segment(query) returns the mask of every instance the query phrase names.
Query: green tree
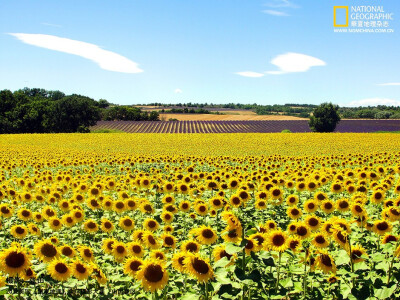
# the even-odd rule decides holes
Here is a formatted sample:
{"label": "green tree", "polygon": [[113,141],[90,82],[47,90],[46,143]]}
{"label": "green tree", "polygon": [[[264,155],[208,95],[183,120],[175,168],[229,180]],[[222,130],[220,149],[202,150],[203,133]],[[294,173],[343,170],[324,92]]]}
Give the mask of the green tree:
{"label": "green tree", "polygon": [[332,132],[335,130],[336,126],[340,120],[340,117],[338,113],[339,107],[340,106],[334,105],[331,103],[323,103],[313,110],[313,114],[310,118],[309,125],[312,131],[317,132]]}

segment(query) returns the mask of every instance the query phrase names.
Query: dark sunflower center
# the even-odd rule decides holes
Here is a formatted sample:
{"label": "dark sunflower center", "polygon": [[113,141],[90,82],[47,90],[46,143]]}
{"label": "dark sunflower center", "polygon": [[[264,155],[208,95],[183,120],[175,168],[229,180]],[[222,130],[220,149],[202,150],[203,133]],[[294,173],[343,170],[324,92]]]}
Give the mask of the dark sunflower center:
{"label": "dark sunflower center", "polygon": [[225,250],[222,250],[220,253],[220,258],[227,257],[229,261],[231,259],[232,255],[228,254]]}
{"label": "dark sunflower center", "polygon": [[9,253],[6,258],[5,261],[6,265],[11,268],[19,268],[24,265],[25,261],[25,257],[24,254],[13,251],[14,252]]}
{"label": "dark sunflower center", "polygon": [[62,254],[66,256],[70,256],[72,253],[72,249],[69,247],[64,247],[62,250]]}
{"label": "dark sunflower center", "polygon": [[264,239],[261,235],[257,235],[253,237],[257,240],[257,241],[259,245],[262,245],[264,241]]}
{"label": "dark sunflower center", "polygon": [[137,245],[134,245],[132,248],[132,250],[133,252],[138,254],[141,253],[141,247]]}
{"label": "dark sunflower center", "polygon": [[343,209],[348,208],[349,204],[347,201],[342,201],[339,203],[339,207]]}
{"label": "dark sunflower center", "polygon": [[77,272],[81,274],[85,274],[85,273],[87,269],[81,264],[77,264],[75,269],[76,269]]}
{"label": "dark sunflower center", "polygon": [[300,213],[298,209],[295,208],[291,210],[292,215],[295,216],[299,215],[299,213]]}
{"label": "dark sunflower center", "polygon": [[303,226],[299,226],[298,228],[297,226],[297,234],[300,236],[306,236],[308,232],[307,228]]}
{"label": "dark sunflower center", "polygon": [[162,259],[160,260],[164,259],[164,255],[162,253],[158,252],[157,252],[155,256],[157,259]]}
{"label": "dark sunflower center", "polygon": [[337,238],[343,243],[347,243],[347,238],[339,231],[337,234]]}
{"label": "dark sunflower center", "polygon": [[62,274],[66,273],[68,271],[68,267],[63,263],[57,263],[55,267],[56,272]]}
{"label": "dark sunflower center", "polygon": [[87,226],[89,229],[93,229],[96,228],[96,224],[93,222],[89,222]]}
{"label": "dark sunflower center", "polygon": [[352,253],[352,259],[355,260],[361,257],[362,256],[362,252],[359,250],[353,250]]}
{"label": "dark sunflower center", "polygon": [[232,199],[232,203],[236,205],[240,204],[240,202],[241,202],[239,197],[235,197]]}
{"label": "dark sunflower center", "polygon": [[90,250],[89,249],[85,249],[84,252],[84,256],[88,257],[89,258],[93,257],[92,256],[92,254]]}
{"label": "dark sunflower center", "polygon": [[273,236],[272,242],[274,246],[278,247],[282,246],[285,242],[285,237],[280,234],[278,234]]}
{"label": "dark sunflower center", "polygon": [[99,206],[99,204],[96,200],[92,199],[94,200],[90,200],[92,201],[90,202],[93,207],[95,207]]}
{"label": "dark sunflower center", "polygon": [[322,264],[323,264],[328,267],[332,267],[332,262],[329,256],[325,254],[322,254],[321,256],[321,260]]}
{"label": "dark sunflower center", "polygon": [[132,261],[130,264],[130,269],[135,272],[139,270],[139,267],[143,264],[139,261]]}
{"label": "dark sunflower center", "polygon": [[117,209],[123,209],[124,207],[124,203],[120,202],[117,202],[115,206],[116,206]]}
{"label": "dark sunflower center", "polygon": [[116,251],[121,254],[125,252],[125,247],[124,247],[120,245],[116,247]]}
{"label": "dark sunflower center", "polygon": [[26,210],[23,210],[22,212],[22,216],[25,217],[29,217],[30,216],[30,212]]}
{"label": "dark sunflower center", "polygon": [[148,222],[148,226],[151,228],[157,227],[156,226],[156,222],[152,220]]}
{"label": "dark sunflower center", "polygon": [[375,193],[375,199],[379,199],[378,200],[382,198],[382,194],[380,192],[376,192],[378,193]]}
{"label": "dark sunflower center", "polygon": [[25,229],[19,226],[18,226],[15,231],[17,234],[21,235],[25,233]]}
{"label": "dark sunflower center", "polygon": [[314,218],[310,218],[308,222],[310,226],[314,227],[318,225],[319,223],[318,219]]}
{"label": "dark sunflower center", "polygon": [[44,244],[41,248],[41,252],[44,256],[49,257],[54,257],[57,253],[57,249],[51,244]]}
{"label": "dark sunflower center", "polygon": [[325,239],[322,235],[318,235],[315,239],[315,241],[319,244],[323,244],[327,241]]}
{"label": "dark sunflower center", "polygon": [[359,213],[363,212],[363,208],[361,206],[357,205],[355,207],[355,211]]}
{"label": "dark sunflower center", "polygon": [[147,281],[152,282],[158,282],[162,280],[163,276],[163,271],[161,267],[161,266],[153,264],[151,265],[150,265],[145,269],[144,276]]}
{"label": "dark sunflower center", "polygon": [[333,206],[332,203],[328,202],[324,204],[325,209],[329,210],[332,209]]}
{"label": "dark sunflower center", "polygon": [[387,223],[385,222],[381,222],[377,224],[377,229],[383,231],[388,229],[389,227]]}
{"label": "dark sunflower center", "polygon": [[209,268],[208,264],[204,261],[200,259],[197,258],[196,257],[192,263],[192,265],[195,271],[201,274],[207,274],[209,270]]}
{"label": "dark sunflower center", "polygon": [[214,235],[213,231],[209,229],[206,229],[202,231],[202,236],[207,239],[210,239],[214,237]]}
{"label": "dark sunflower center", "polygon": [[192,252],[196,252],[198,248],[197,244],[191,242],[186,245],[186,250]]}
{"label": "dark sunflower center", "polygon": [[178,263],[182,266],[184,266],[184,261],[185,257],[181,256],[183,257],[179,257],[178,259]]}
{"label": "dark sunflower center", "polygon": [[281,193],[281,191],[277,189],[276,189],[272,191],[273,196],[278,197]]}
{"label": "dark sunflower center", "polygon": [[395,236],[391,235],[387,236],[385,240],[387,244],[388,243],[393,242],[397,242],[397,238]]}
{"label": "dark sunflower center", "polygon": [[165,242],[165,244],[169,245],[173,245],[174,243],[174,241],[172,237],[167,236],[164,240]]}
{"label": "dark sunflower center", "polygon": [[148,236],[148,239],[149,243],[154,245],[155,243],[156,245],[156,242],[153,236],[149,235],[151,236]]}
{"label": "dark sunflower center", "polygon": [[295,249],[299,244],[299,241],[295,240],[294,240],[290,242],[290,247],[291,249]]}
{"label": "dark sunflower center", "polygon": [[113,248],[114,241],[109,241],[107,244],[107,248],[110,250],[114,249]]}
{"label": "dark sunflower center", "polygon": [[113,225],[109,222],[105,222],[104,225],[104,226],[106,229],[110,229],[112,226]]}
{"label": "dark sunflower center", "polygon": [[33,272],[31,268],[28,268],[25,273],[27,275],[25,276],[31,277],[33,274]]}
{"label": "dark sunflower center", "polygon": [[182,206],[183,209],[187,209],[188,208],[188,204],[187,203],[183,203]]}
{"label": "dark sunflower center", "polygon": [[132,224],[132,220],[128,219],[125,219],[123,222],[125,226],[129,227],[132,226],[133,222]]}

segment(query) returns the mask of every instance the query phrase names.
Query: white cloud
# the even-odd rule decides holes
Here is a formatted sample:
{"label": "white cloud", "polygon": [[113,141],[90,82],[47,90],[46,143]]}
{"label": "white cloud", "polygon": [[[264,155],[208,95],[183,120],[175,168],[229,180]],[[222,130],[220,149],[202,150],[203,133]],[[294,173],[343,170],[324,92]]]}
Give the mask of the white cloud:
{"label": "white cloud", "polygon": [[394,106],[400,106],[400,101],[392,99],[384,98],[365,98],[367,99],[356,100],[342,106],[354,107],[365,106],[375,106],[379,105]]}
{"label": "white cloud", "polygon": [[265,4],[265,6],[277,8],[280,7],[286,7],[297,8],[297,5],[288,0],[270,0],[269,2]]}
{"label": "white cloud", "polygon": [[238,72],[234,73],[237,74],[241,76],[248,77],[254,77],[252,78],[260,77],[264,76],[264,74],[256,72],[250,71],[244,71],[242,72]]}
{"label": "white cloud", "polygon": [[26,44],[62,52],[79,56],[90,60],[96,63],[102,69],[116,72],[129,73],[137,73],[144,71],[138,67],[138,64],[125,57],[113,52],[102,49],[96,45],[84,42],[51,35],[39,34],[11,33],[10,34]]}
{"label": "white cloud", "polygon": [[391,83],[386,83],[376,84],[379,86],[400,86],[400,82],[395,82]]}
{"label": "white cloud", "polygon": [[326,64],[325,62],[317,58],[303,54],[297,53],[288,53],[279,55],[272,59],[271,63],[280,69],[276,71],[268,71],[265,73],[274,75],[281,74],[297,72],[304,72],[308,71],[311,67],[318,66],[325,66]]}
{"label": "white cloud", "polygon": [[42,22],[41,25],[53,27],[56,27],[61,28],[62,26],[57,24],[49,23]]}
{"label": "white cloud", "polygon": [[264,13],[275,16],[290,16],[290,15],[284,12],[273,10],[263,10]]}
{"label": "white cloud", "polygon": [[177,88],[178,89],[175,89],[174,93],[175,93],[179,94],[183,92],[181,89]]}

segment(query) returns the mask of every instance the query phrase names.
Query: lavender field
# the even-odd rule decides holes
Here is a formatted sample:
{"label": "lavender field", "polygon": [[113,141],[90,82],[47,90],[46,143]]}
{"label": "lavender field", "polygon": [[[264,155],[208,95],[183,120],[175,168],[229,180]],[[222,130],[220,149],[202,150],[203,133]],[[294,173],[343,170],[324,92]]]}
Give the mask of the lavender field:
{"label": "lavender field", "polygon": [[[117,130],[132,133],[239,133],[267,133],[280,132],[287,129],[293,132],[310,132],[307,120],[273,120],[269,121],[174,121],[165,122],[161,121],[99,121],[95,126],[91,127],[91,131],[103,129]],[[336,128],[336,132],[348,132],[363,133],[381,131],[400,131],[400,120],[342,120]]]}

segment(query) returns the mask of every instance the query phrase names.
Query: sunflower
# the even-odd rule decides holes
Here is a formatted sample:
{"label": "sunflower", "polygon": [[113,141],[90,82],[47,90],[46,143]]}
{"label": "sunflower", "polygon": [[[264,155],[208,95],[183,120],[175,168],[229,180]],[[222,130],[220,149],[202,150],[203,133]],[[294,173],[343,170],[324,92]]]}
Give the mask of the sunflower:
{"label": "sunflower", "polygon": [[120,200],[118,200],[114,202],[113,210],[118,213],[122,213],[127,210],[127,206],[126,206],[124,201]]}
{"label": "sunflower", "polygon": [[124,270],[123,268],[124,274],[125,274],[130,276],[135,279],[137,273],[143,264],[143,261],[139,258],[135,257],[131,257],[127,259],[124,264]]}
{"label": "sunflower", "polygon": [[116,261],[119,262],[120,262],[126,258],[124,257],[127,257],[129,253],[125,243],[117,241],[115,241],[112,245],[112,251],[111,253]]}
{"label": "sunflower", "polygon": [[366,211],[363,205],[364,204],[357,203],[353,203],[351,206],[351,211],[353,215],[353,216],[357,217],[362,216],[366,214]]}
{"label": "sunflower", "polygon": [[169,234],[163,234],[161,237],[163,241],[163,246],[169,248],[175,248],[176,246],[176,238],[173,236]]}
{"label": "sunflower", "polygon": [[367,255],[366,251],[361,245],[357,244],[357,245],[351,247],[351,254],[352,262],[355,264],[364,261],[364,258],[369,255]]}
{"label": "sunflower", "polygon": [[346,231],[342,230],[342,228],[336,225],[332,227],[332,234],[331,236],[336,243],[341,247],[346,250],[347,250],[349,246],[348,234]]}
{"label": "sunflower", "polygon": [[28,228],[24,225],[13,225],[10,230],[11,235],[15,238],[20,239],[22,239],[26,236],[28,232]]}
{"label": "sunflower", "polygon": [[0,253],[0,269],[11,277],[13,277],[19,274],[31,266],[31,256],[29,253],[28,249],[21,247],[18,243],[13,243],[11,247],[7,249],[3,249]]}
{"label": "sunflower", "polygon": [[184,212],[188,212],[190,210],[191,206],[190,201],[186,200],[182,201],[179,205],[179,209]]}
{"label": "sunflower", "polygon": [[167,211],[164,211],[161,215],[161,219],[165,222],[163,223],[169,224],[173,221],[174,217],[175,216],[171,213]]}
{"label": "sunflower", "polygon": [[133,240],[136,241],[143,243],[144,241],[143,237],[145,232],[147,231],[139,229],[134,231],[133,230],[132,236],[131,234]]}
{"label": "sunflower", "polygon": [[381,242],[382,244],[393,243],[397,243],[398,239],[398,237],[389,233],[387,233],[381,238]]}
{"label": "sunflower", "polygon": [[286,201],[287,205],[292,206],[293,206],[297,205],[299,201],[299,197],[296,195],[289,195],[288,197],[287,195]]}
{"label": "sunflower", "polygon": [[317,248],[324,248],[328,247],[329,243],[329,241],[327,237],[324,234],[320,233],[316,233],[318,234],[314,234],[312,238],[312,244]]}
{"label": "sunflower", "polygon": [[84,280],[88,279],[92,272],[92,267],[78,260],[74,260],[72,263],[71,267],[73,276],[79,280],[83,281]]}
{"label": "sunflower", "polygon": [[204,216],[208,214],[208,206],[204,204],[197,204],[199,205],[195,205],[194,210],[195,208],[196,213],[201,216]]}
{"label": "sunflower", "polygon": [[184,265],[184,260],[187,256],[188,254],[185,252],[181,251],[174,254],[172,258],[172,267],[176,270],[182,273],[186,272]]}
{"label": "sunflower", "polygon": [[226,257],[228,261],[233,262],[236,260],[237,256],[236,254],[231,255],[226,252],[226,246],[224,245],[219,245],[213,250],[213,254],[214,260],[215,262],[225,257]]}
{"label": "sunflower", "polygon": [[119,219],[119,225],[123,230],[128,231],[132,231],[135,225],[133,220],[128,216],[126,216]]}
{"label": "sunflower", "polygon": [[381,190],[375,190],[372,194],[370,200],[371,198],[371,202],[375,204],[382,203],[384,201],[385,197],[385,195],[383,191]]}
{"label": "sunflower", "polygon": [[214,244],[218,237],[217,236],[217,235],[213,229],[204,225],[201,226],[201,227],[194,229],[194,232],[199,243],[205,245],[209,245]]}
{"label": "sunflower", "polygon": [[336,273],[336,266],[331,256],[331,255],[326,252],[323,252],[319,254],[316,259],[316,262],[319,268],[325,273]]}
{"label": "sunflower", "polygon": [[57,247],[48,239],[44,240],[42,240],[38,242],[34,245],[34,251],[37,257],[38,257],[44,262],[49,262],[59,257],[59,253]]}
{"label": "sunflower", "polygon": [[136,278],[141,284],[144,290],[148,291],[153,292],[157,290],[161,290],[164,288],[168,281],[169,276],[167,272],[162,263],[156,260],[145,260],[139,270],[136,274]]}
{"label": "sunflower", "polygon": [[295,253],[299,251],[301,247],[302,243],[301,245],[301,240],[295,237],[290,237],[288,241],[288,246],[289,246],[288,248],[292,250]]}
{"label": "sunflower", "polygon": [[81,257],[86,261],[94,261],[95,258],[94,255],[92,248],[88,246],[82,245],[77,247]]}
{"label": "sunflower", "polygon": [[29,221],[32,217],[32,212],[28,209],[23,208],[19,210],[17,214],[19,219],[23,220],[24,221]]}
{"label": "sunflower", "polygon": [[10,218],[13,214],[13,208],[8,206],[7,204],[3,204],[1,205],[0,206],[0,215],[6,218]]}
{"label": "sunflower", "polygon": [[392,228],[392,225],[389,221],[385,220],[377,220],[374,222],[373,231],[376,233],[380,235],[383,235],[388,232],[391,232]]}
{"label": "sunflower", "polygon": [[189,240],[182,242],[181,247],[181,251],[184,252],[196,253],[200,251],[201,245],[197,242],[194,240]]}
{"label": "sunflower", "polygon": [[214,274],[212,268],[209,263],[206,259],[201,258],[199,254],[192,254],[187,256],[184,260],[184,265],[187,273],[191,276],[195,278],[199,282],[206,282],[213,278]]}
{"label": "sunflower", "polygon": [[107,282],[107,278],[100,268],[96,265],[92,264],[91,263],[92,273],[91,277],[95,279],[101,285],[105,285]]}
{"label": "sunflower", "polygon": [[304,210],[309,213],[314,213],[317,209],[318,211],[318,204],[316,200],[310,199],[311,200],[307,200],[304,204]]}
{"label": "sunflower", "polygon": [[66,244],[58,248],[58,252],[63,255],[67,257],[72,258],[74,257],[76,252],[70,245]]}
{"label": "sunflower", "polygon": [[270,194],[270,197],[274,200],[276,200],[282,197],[283,193],[283,191],[278,187],[274,187],[269,190]]}
{"label": "sunflower", "polygon": [[319,202],[321,202],[328,199],[328,197],[326,193],[319,191],[320,192],[316,192],[314,195],[314,199]]}
{"label": "sunflower", "polygon": [[314,215],[309,215],[305,218],[304,222],[312,231],[316,231],[321,225],[321,220],[318,216]]}
{"label": "sunflower", "polygon": [[332,184],[331,187],[331,192],[335,193],[339,193],[343,191],[343,187],[341,183],[340,182],[336,182]]}
{"label": "sunflower", "polygon": [[115,228],[112,222],[109,220],[105,218],[102,218],[101,221],[101,230],[106,233],[108,233],[112,232]]}
{"label": "sunflower", "polygon": [[139,258],[144,256],[144,250],[143,246],[139,243],[135,242],[130,242],[126,245],[130,254],[136,257],[140,257]]}
{"label": "sunflower", "polygon": [[38,212],[34,213],[33,214],[33,219],[36,223],[40,223],[43,222],[44,219],[42,214]]}
{"label": "sunflower", "polygon": [[113,210],[114,202],[111,198],[106,198],[102,201],[101,205],[103,209],[103,210],[107,211],[111,211]]}
{"label": "sunflower", "polygon": [[83,221],[85,217],[85,214],[83,210],[78,209],[74,209],[71,213],[71,215],[74,219],[76,223],[79,223]]}
{"label": "sunflower", "polygon": [[61,230],[61,229],[63,225],[61,221],[58,217],[53,217],[48,220],[48,223],[50,227],[53,231],[57,231]]}
{"label": "sunflower", "polygon": [[159,228],[159,223],[155,220],[151,218],[144,219],[143,226],[145,229],[146,230],[154,232],[155,231]]}
{"label": "sunflower", "polygon": [[229,227],[229,226],[221,232],[221,236],[225,242],[228,242],[237,243],[241,240],[242,236],[242,228],[241,226],[237,227]]}
{"label": "sunflower", "polygon": [[30,233],[30,234],[34,235],[39,236],[41,235],[41,231],[40,230],[36,225],[37,224],[31,223],[29,224],[28,225],[28,229]]}
{"label": "sunflower", "polygon": [[288,242],[289,241],[288,237],[286,233],[279,230],[274,230],[272,231],[266,235],[265,240],[263,245],[265,249],[268,249],[276,251],[283,252],[289,247]]}
{"label": "sunflower", "polygon": [[83,227],[84,231],[90,233],[96,233],[98,230],[98,225],[95,220],[91,219],[89,219],[84,222]]}
{"label": "sunflower", "polygon": [[70,266],[62,259],[55,259],[51,261],[47,267],[47,271],[50,276],[55,280],[60,281],[65,281],[69,279],[72,274],[72,271]]}
{"label": "sunflower", "polygon": [[349,210],[350,208],[350,204],[348,199],[343,198],[336,201],[336,209],[341,212],[345,212]]}
{"label": "sunflower", "polygon": [[289,234],[294,234],[292,235],[296,234],[298,222],[294,221],[293,221],[287,226],[287,230]]}
{"label": "sunflower", "polygon": [[256,209],[261,210],[263,210],[267,208],[267,204],[265,200],[257,200],[255,203],[255,205]]}
{"label": "sunflower", "polygon": [[114,244],[117,242],[114,238],[105,238],[102,243],[102,247],[103,251],[107,254],[112,254]]}
{"label": "sunflower", "polygon": [[21,278],[25,281],[26,281],[36,278],[36,274],[34,270],[30,267],[29,267],[23,271],[21,275],[20,273]]}
{"label": "sunflower", "polygon": [[232,206],[232,207],[236,207],[236,208],[241,206],[242,205],[242,201],[240,197],[236,194],[235,194],[231,195],[231,196],[229,201]]}
{"label": "sunflower", "polygon": [[170,234],[172,234],[174,231],[174,227],[170,225],[165,225],[163,229],[164,232]]}
{"label": "sunflower", "polygon": [[250,234],[249,238],[254,239],[257,241],[257,245],[254,251],[260,251],[262,248],[262,246],[265,240],[265,234],[263,233],[256,233],[251,235]]}
{"label": "sunflower", "polygon": [[160,250],[152,250],[150,254],[150,258],[153,259],[159,260],[165,262],[166,260],[166,256],[164,252]]}
{"label": "sunflower", "polygon": [[70,228],[76,224],[76,222],[74,218],[69,214],[66,214],[62,216],[61,220],[62,224]]}
{"label": "sunflower", "polygon": [[333,201],[328,199],[322,202],[320,206],[321,210],[325,213],[328,214],[332,213],[335,209],[335,206]]}
{"label": "sunflower", "polygon": [[156,249],[160,248],[160,245],[157,237],[151,232],[147,231],[143,233],[143,241],[146,246],[151,249]]}
{"label": "sunflower", "polygon": [[291,207],[290,206],[287,210],[287,215],[292,219],[296,219],[294,220],[301,218],[302,214],[302,213],[301,209],[299,209],[295,206]]}

